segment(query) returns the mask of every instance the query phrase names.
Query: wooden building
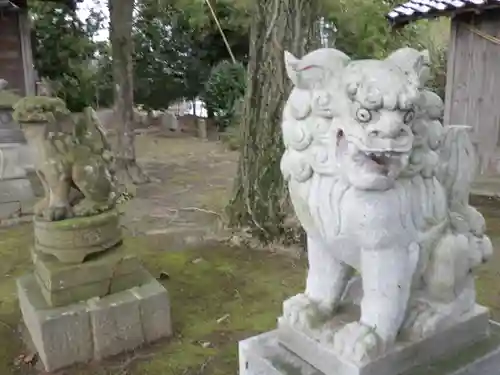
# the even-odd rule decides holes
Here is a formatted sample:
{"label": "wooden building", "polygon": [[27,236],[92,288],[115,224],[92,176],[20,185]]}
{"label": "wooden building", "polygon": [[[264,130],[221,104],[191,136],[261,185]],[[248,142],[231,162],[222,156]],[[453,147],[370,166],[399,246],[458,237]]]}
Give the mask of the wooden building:
{"label": "wooden building", "polygon": [[447,76],[444,120],[445,124],[469,125],[473,127],[472,137],[477,149],[479,173],[484,176],[500,176],[500,0],[412,0],[395,7],[386,17],[395,28],[417,20],[443,16],[451,17],[451,30],[448,48]]}
{"label": "wooden building", "polygon": [[[27,0],[0,0],[0,78],[6,79],[9,83],[9,88],[21,96],[27,95],[35,93],[35,73],[33,63],[31,41],[31,31],[27,4]],[[57,1],[75,8],[77,0],[59,0]]]}
{"label": "wooden building", "polygon": [[35,89],[35,81],[32,54],[29,20],[26,4],[26,0],[0,0],[0,78],[6,79],[9,83],[9,88],[21,95],[33,94]]}

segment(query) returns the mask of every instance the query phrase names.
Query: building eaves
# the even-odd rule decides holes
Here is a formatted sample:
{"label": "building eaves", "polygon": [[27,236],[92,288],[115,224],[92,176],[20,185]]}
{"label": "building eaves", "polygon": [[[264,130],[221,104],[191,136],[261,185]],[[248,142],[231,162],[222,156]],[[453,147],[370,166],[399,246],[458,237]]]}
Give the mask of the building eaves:
{"label": "building eaves", "polygon": [[390,11],[386,16],[390,24],[394,27],[403,26],[408,23],[421,19],[426,19],[444,16],[452,16],[459,13],[476,12],[484,12],[496,8],[500,8],[500,0],[411,0],[397,6]]}

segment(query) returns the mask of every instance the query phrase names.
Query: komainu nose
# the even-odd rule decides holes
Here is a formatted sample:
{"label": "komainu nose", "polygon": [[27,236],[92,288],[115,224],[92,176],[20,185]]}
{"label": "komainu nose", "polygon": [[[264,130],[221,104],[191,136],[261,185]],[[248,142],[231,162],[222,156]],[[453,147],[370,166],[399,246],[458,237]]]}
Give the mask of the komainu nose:
{"label": "komainu nose", "polygon": [[402,124],[398,124],[386,122],[380,122],[375,124],[369,125],[366,131],[369,137],[383,138],[388,139],[396,139],[405,138],[411,136],[411,132],[410,128],[406,125]]}

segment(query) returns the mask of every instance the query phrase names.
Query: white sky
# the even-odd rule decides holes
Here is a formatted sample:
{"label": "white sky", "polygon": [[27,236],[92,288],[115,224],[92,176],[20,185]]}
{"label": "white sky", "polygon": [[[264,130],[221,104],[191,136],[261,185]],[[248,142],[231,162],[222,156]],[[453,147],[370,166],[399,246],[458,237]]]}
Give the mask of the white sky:
{"label": "white sky", "polygon": [[83,2],[78,4],[77,14],[83,21],[87,18],[91,9],[97,8],[103,12],[106,18],[105,24],[105,28],[98,33],[95,39],[99,41],[103,41],[109,39],[108,25],[108,21],[109,17],[107,5],[107,0],[83,0]]}

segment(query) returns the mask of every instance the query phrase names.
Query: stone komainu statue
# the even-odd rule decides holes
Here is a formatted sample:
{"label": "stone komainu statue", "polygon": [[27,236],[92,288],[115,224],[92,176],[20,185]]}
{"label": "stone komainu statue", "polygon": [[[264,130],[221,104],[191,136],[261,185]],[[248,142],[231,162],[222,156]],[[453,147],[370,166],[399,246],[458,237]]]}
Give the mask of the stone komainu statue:
{"label": "stone komainu statue", "polygon": [[341,355],[360,362],[381,354],[402,334],[417,341],[449,326],[475,307],[475,289],[472,271],[492,255],[492,245],[485,233],[484,217],[468,203],[469,191],[475,168],[474,150],[466,127],[442,125],[443,102],[438,96],[424,88],[428,75],[428,54],[404,47],[383,60],[353,60],[336,49],[319,49],[299,59],[286,52],[286,68],[294,87],[284,109],[282,128],[286,148],[281,165],[296,213],[307,233],[309,268],[305,292],[285,301],[283,317],[290,324],[299,328],[312,327],[325,317],[333,316],[357,270],[361,277],[361,318],[324,338]]}
{"label": "stone komainu statue", "polygon": [[[45,197],[35,206],[35,215],[49,221],[57,221],[76,216],[90,216],[113,208],[118,197],[115,180],[112,171],[112,155],[110,147],[93,108],[87,108],[80,114],[70,114],[62,100],[46,96],[25,97],[14,105],[14,118],[20,123],[28,143],[35,152],[37,173],[45,190]],[[69,194],[73,190],[78,193],[73,197]]]}

